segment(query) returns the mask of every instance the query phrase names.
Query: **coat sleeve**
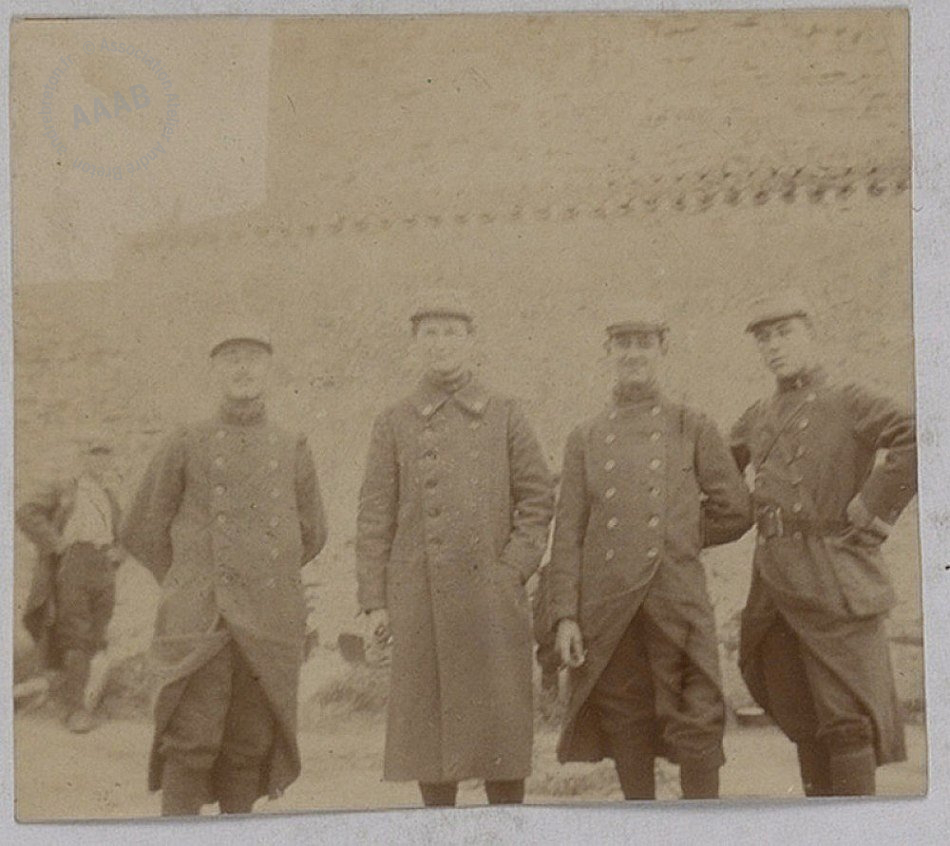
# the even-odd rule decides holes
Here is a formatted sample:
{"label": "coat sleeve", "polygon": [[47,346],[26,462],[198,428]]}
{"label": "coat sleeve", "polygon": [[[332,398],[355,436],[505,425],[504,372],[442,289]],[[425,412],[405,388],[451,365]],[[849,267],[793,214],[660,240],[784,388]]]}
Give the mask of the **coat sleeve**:
{"label": "coat sleeve", "polygon": [[563,618],[577,619],[579,606],[580,578],[583,548],[590,511],[587,489],[584,436],[581,429],[576,429],[569,436],[565,449],[554,529],[551,559],[548,565],[548,585],[549,619],[553,625]]}
{"label": "coat sleeve", "polygon": [[523,582],[527,581],[539,566],[547,544],[549,528],[554,510],[553,480],[539,443],[518,404],[512,404],[508,427],[508,446],[509,472],[512,506],[512,529],[500,559],[517,569]]}
{"label": "coat sleeve", "polygon": [[394,431],[388,413],[376,418],[372,431],[364,478],[360,489],[357,522],[356,553],[356,570],[358,586],[358,603],[364,612],[386,607],[386,571],[396,528],[398,510],[399,470]]}
{"label": "coat sleeve", "polygon": [[848,508],[849,518],[860,528],[872,528],[885,535],[915,494],[917,487],[917,455],[914,414],[890,400],[873,394],[865,389],[853,385],[845,387],[845,395],[851,410],[855,436],[872,451],[884,451],[883,461],[877,462]]}
{"label": "coat sleeve", "polygon": [[735,462],[714,424],[706,418],[701,418],[697,430],[695,461],[698,481],[703,494],[702,515],[702,534],[704,547],[717,545],[736,540],[746,533],[753,523],[751,496]]}
{"label": "coat sleeve", "polygon": [[148,466],[119,533],[119,539],[124,549],[150,570],[158,582],[162,582],[172,562],[173,552],[170,531],[172,523],[179,509],[185,485],[186,450],[186,431],[182,429],[170,436],[162,445]]}
{"label": "coat sleeve", "polygon": [[61,487],[53,482],[40,487],[32,497],[16,510],[16,524],[36,547],[40,554],[56,554],[61,540],[61,535],[54,521],[55,514],[60,502]]}
{"label": "coat sleeve", "polygon": [[312,453],[305,437],[301,435],[297,444],[295,459],[295,493],[303,548],[301,565],[305,565],[319,554],[325,545],[328,534],[324,508]]}
{"label": "coat sleeve", "polygon": [[729,433],[729,447],[740,474],[745,471],[751,460],[750,438],[751,434],[753,418],[758,408],[757,404],[747,409],[735,423]]}

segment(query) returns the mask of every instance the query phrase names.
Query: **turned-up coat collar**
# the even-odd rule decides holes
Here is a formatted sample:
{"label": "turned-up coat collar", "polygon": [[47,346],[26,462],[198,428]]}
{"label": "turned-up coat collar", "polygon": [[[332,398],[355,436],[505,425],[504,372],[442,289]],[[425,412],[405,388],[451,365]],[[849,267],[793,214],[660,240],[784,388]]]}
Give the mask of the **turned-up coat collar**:
{"label": "turned-up coat collar", "polygon": [[467,412],[476,416],[483,416],[488,404],[489,395],[485,388],[478,382],[474,376],[470,376],[467,382],[460,388],[454,392],[450,392],[433,380],[427,377],[423,378],[412,396],[412,404],[421,416],[428,418],[448,401],[453,400]]}

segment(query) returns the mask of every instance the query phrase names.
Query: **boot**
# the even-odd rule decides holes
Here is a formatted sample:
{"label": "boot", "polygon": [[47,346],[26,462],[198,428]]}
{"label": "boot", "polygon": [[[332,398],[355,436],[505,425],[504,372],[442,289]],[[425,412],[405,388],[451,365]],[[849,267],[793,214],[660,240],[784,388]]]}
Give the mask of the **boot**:
{"label": "boot", "polygon": [[436,783],[428,782],[419,782],[420,791],[425,807],[454,807],[456,803],[458,784],[457,782],[440,782]]}
{"label": "boot", "polygon": [[484,785],[487,798],[490,805],[505,804],[519,804],[523,803],[525,792],[525,782],[521,779],[516,780],[486,780]]}
{"label": "boot", "polygon": [[260,788],[261,776],[259,769],[255,768],[243,768],[241,769],[232,769],[218,776],[217,783],[217,790],[220,810],[222,814],[246,814],[252,812],[254,803],[261,794]]}
{"label": "boot", "polygon": [[84,690],[88,677],[91,660],[91,655],[82,649],[69,649],[63,657],[63,674],[61,690],[62,698],[66,706],[67,715],[83,707]]}
{"label": "boot", "polygon": [[163,768],[161,811],[162,816],[185,816],[198,815],[208,796],[208,771],[190,769],[174,761],[166,761]]}
{"label": "boot", "polygon": [[830,756],[830,772],[832,791],[834,796],[874,796],[876,791],[876,757],[874,749],[869,745],[848,751],[838,752]]}
{"label": "boot", "polygon": [[632,742],[624,744],[614,743],[613,757],[616,771],[625,800],[651,800],[656,798],[654,752],[641,743]]}
{"label": "boot", "polygon": [[680,782],[682,798],[689,800],[714,799],[719,798],[719,765],[710,766],[706,764],[685,763],[680,766]]}
{"label": "boot", "polygon": [[833,796],[832,789],[829,756],[825,747],[817,741],[808,741],[797,744],[798,757],[803,789],[806,797]]}

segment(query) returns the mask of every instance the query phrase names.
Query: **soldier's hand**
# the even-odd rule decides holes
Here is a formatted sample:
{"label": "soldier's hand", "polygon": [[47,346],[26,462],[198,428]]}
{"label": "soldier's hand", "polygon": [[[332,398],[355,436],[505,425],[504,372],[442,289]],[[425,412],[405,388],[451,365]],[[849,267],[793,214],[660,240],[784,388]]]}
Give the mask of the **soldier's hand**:
{"label": "soldier's hand", "polygon": [[556,638],[556,647],[562,663],[565,667],[574,668],[581,666],[585,659],[585,653],[581,629],[576,621],[566,618],[559,621]]}
{"label": "soldier's hand", "polygon": [[368,611],[366,617],[367,640],[370,640],[380,645],[384,645],[390,640],[390,634],[388,612],[385,608]]}

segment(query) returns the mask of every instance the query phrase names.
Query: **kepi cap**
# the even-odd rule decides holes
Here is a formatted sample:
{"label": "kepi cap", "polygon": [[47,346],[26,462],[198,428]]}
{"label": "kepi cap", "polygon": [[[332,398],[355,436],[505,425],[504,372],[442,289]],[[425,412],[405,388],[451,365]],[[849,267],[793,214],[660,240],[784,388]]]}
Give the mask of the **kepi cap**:
{"label": "kepi cap", "polygon": [[753,300],[749,306],[748,320],[745,331],[751,333],[758,327],[764,324],[793,317],[809,317],[811,313],[811,308],[805,295],[799,290],[792,289],[784,291],[761,296]]}
{"label": "kepi cap", "polygon": [[265,347],[269,352],[273,352],[269,330],[263,323],[250,316],[243,315],[230,317],[220,323],[212,333],[209,355],[213,356],[221,347],[230,342],[239,341],[248,341],[257,343]]}
{"label": "kepi cap", "polygon": [[474,320],[474,312],[466,297],[462,292],[455,289],[440,288],[423,291],[418,295],[410,316],[412,324],[425,317],[445,317],[461,319],[473,324]]}
{"label": "kepi cap", "polygon": [[667,331],[669,327],[662,310],[657,302],[645,299],[625,299],[615,304],[607,313],[606,330],[609,336],[613,336],[633,332],[652,332],[663,333]]}

